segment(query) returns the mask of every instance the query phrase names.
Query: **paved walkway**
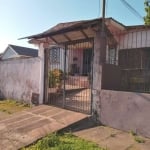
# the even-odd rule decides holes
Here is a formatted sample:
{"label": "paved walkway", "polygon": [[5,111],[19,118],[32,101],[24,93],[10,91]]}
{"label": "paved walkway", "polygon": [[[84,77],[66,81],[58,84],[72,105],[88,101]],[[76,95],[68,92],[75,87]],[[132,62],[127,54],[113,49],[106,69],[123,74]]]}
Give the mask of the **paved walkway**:
{"label": "paved walkway", "polygon": [[65,128],[70,125],[87,117],[87,115],[67,110],[50,106],[45,105],[41,105],[39,106],[31,108],[33,109],[23,111],[19,113],[15,114],[4,120],[0,120],[0,150],[16,150],[32,143],[38,139],[43,137],[50,133],[57,131],[61,129]]}
{"label": "paved walkway", "polygon": [[[87,128],[89,129],[84,129],[80,127],[80,128],[76,130],[79,130],[74,132],[75,135],[90,141],[92,141],[96,143],[102,147],[107,148],[109,150],[150,150],[150,139],[142,137],[141,138],[145,140],[145,143],[139,143],[135,141],[135,137],[129,133],[118,130],[112,128],[101,126],[93,127]],[[84,125],[85,127],[85,124]]]}

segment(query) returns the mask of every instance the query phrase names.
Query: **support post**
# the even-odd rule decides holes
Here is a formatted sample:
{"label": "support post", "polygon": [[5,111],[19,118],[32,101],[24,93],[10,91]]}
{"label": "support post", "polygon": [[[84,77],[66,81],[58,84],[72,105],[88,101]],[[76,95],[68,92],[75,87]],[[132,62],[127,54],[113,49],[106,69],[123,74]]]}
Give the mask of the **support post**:
{"label": "support post", "polygon": [[93,87],[92,92],[93,98],[92,109],[92,114],[96,122],[100,122],[101,118],[101,110],[102,108],[101,103],[101,99],[102,81],[102,74],[103,64],[106,63],[106,49],[107,41],[106,43],[105,19],[105,0],[102,0],[102,16],[101,21],[99,25],[100,26],[99,31],[96,32],[94,39],[94,53],[93,70],[93,78],[94,76],[93,83]]}
{"label": "support post", "polygon": [[45,57],[44,62],[44,103],[47,104],[48,102],[48,69],[49,55],[49,50],[50,49],[46,48],[44,50],[44,59]]}

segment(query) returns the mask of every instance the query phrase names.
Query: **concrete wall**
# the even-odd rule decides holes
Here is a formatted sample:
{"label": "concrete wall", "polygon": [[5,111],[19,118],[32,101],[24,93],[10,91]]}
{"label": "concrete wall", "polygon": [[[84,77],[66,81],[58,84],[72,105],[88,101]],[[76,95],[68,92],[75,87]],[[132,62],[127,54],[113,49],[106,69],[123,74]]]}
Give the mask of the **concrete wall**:
{"label": "concrete wall", "polygon": [[102,124],[113,127],[119,129],[129,131],[131,130],[136,132],[140,134],[145,136],[150,137],[150,94],[138,93],[128,92],[114,91],[106,90],[102,90],[100,94],[100,115],[99,120],[100,120]]}
{"label": "concrete wall", "polygon": [[[102,83],[103,85],[102,79],[104,75],[108,74],[104,72],[107,68],[104,69],[102,64],[100,62],[99,64],[102,53],[101,42],[100,34],[101,33],[97,32],[94,39],[94,51],[93,72],[93,82],[92,95],[93,99],[92,100],[92,114],[94,118],[95,116],[96,121],[100,121],[102,124],[115,128],[122,130],[129,131],[131,130],[145,136],[150,137],[150,94],[138,93],[129,92],[117,91],[106,90],[102,89]],[[118,50],[121,49],[134,48],[145,47],[149,47],[150,45],[150,31],[134,31],[134,32],[126,34],[125,36],[120,38],[120,43],[117,48]],[[112,76],[112,72],[111,74],[110,72],[108,77],[111,78]]]}
{"label": "concrete wall", "polygon": [[0,61],[0,94],[6,98],[16,99],[19,100],[23,100],[29,103],[30,103],[32,96],[33,92],[34,93],[40,94],[40,75],[41,70],[40,63],[40,59],[38,56],[37,58],[19,59],[14,60]]}

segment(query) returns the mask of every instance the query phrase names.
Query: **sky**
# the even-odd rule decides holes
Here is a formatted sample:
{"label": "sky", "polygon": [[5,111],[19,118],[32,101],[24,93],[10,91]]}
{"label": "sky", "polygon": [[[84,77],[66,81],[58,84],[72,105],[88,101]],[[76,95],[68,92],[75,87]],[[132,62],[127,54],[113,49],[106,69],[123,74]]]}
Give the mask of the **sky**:
{"label": "sky", "polygon": [[[36,48],[32,44],[28,44],[27,40],[18,40],[19,38],[31,35],[40,33],[54,26],[59,23],[66,22],[81,20],[86,20],[101,17],[101,0],[0,0],[0,53],[4,51],[8,44],[13,44],[27,47],[31,47]],[[143,24],[143,20],[142,20],[135,15],[127,8],[122,4],[121,0],[107,0],[106,7],[106,17],[112,17],[118,21],[126,25],[130,25]],[[138,11],[141,16],[145,16],[144,7],[144,0],[125,0],[130,4]]]}

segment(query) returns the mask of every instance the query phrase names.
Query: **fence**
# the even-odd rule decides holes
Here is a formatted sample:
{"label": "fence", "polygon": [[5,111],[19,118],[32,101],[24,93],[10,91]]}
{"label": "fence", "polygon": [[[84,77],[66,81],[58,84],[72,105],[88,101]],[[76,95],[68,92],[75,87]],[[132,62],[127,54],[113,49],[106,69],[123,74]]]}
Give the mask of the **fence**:
{"label": "fence", "polygon": [[[35,92],[38,95],[39,95],[40,85],[40,59],[38,58],[28,58],[26,59],[18,59],[14,60],[0,61],[0,93],[2,98],[11,99],[22,100],[27,102],[30,103]],[[38,99],[38,97],[37,96],[37,101]]]}

